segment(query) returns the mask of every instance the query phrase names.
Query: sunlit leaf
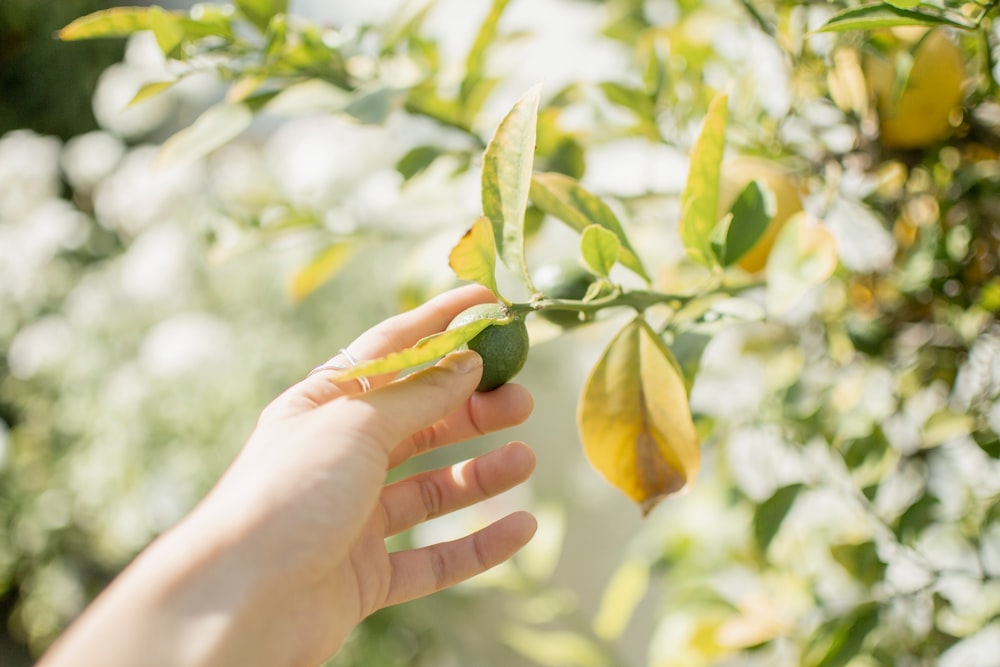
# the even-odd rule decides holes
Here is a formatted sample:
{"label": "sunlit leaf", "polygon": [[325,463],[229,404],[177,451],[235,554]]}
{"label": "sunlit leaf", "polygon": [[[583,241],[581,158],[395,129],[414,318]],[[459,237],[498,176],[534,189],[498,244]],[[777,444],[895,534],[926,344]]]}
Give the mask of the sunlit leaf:
{"label": "sunlit leaf", "polygon": [[186,33],[181,22],[182,17],[173,13],[169,13],[158,7],[153,6],[150,12],[150,26],[158,45],[163,53],[168,56],[173,55],[175,50],[185,39]]}
{"label": "sunlit leaf", "polygon": [[638,605],[649,591],[650,575],[649,564],[634,557],[623,561],[614,572],[604,592],[599,609],[593,623],[595,635],[606,641],[616,641],[625,631]]}
{"label": "sunlit leaf", "polygon": [[545,630],[527,626],[517,625],[505,629],[503,633],[503,641],[515,651],[528,658],[535,664],[545,667],[607,667],[608,663],[599,645],[584,635],[562,630]]}
{"label": "sunlit leaf", "polygon": [[316,257],[304,266],[294,272],[289,281],[287,290],[290,298],[294,301],[300,301],[333,278],[347,262],[353,252],[353,247],[350,243],[338,242],[331,244],[320,252]]}
{"label": "sunlit leaf", "polygon": [[800,213],[790,218],[778,234],[767,261],[765,272],[767,281],[766,300],[769,313],[782,314],[793,308],[806,293],[829,278],[838,265],[838,251],[835,238],[826,226],[812,221],[804,214]]}
{"label": "sunlit leaf", "polygon": [[459,348],[489,326],[509,324],[510,318],[498,319],[484,318],[423,338],[413,346],[377,359],[361,362],[337,374],[337,381],[384,374],[416,367],[435,360]]}
{"label": "sunlit leaf", "polygon": [[154,97],[167,90],[178,82],[175,80],[167,80],[165,81],[155,81],[144,84],[128,103],[127,107],[133,106],[141,102]]}
{"label": "sunlit leaf", "polygon": [[617,237],[621,245],[619,260],[625,266],[650,283],[649,276],[630,243],[623,227],[609,206],[598,197],[588,191],[575,179],[559,173],[542,173],[533,175],[530,194],[532,202],[545,213],[562,221],[580,233],[591,225],[598,225],[614,233]]}
{"label": "sunlit leaf", "polygon": [[485,286],[499,297],[495,279],[496,257],[496,246],[491,224],[489,219],[484,216],[477,219],[450,253],[449,258],[449,264],[459,279],[476,282]]}
{"label": "sunlit leaf", "polygon": [[762,186],[760,182],[753,180],[742,190],[729,210],[731,217],[726,233],[724,243],[719,258],[723,266],[729,266],[738,261],[760,240],[776,212],[776,201],[772,193]]}
{"label": "sunlit leaf", "polygon": [[766,500],[758,505],[755,509],[753,521],[753,532],[758,547],[762,553],[766,553],[768,547],[775,536],[802,488],[802,484],[793,484],[778,489]]}
{"label": "sunlit leaf", "polygon": [[954,20],[940,14],[932,14],[913,9],[909,9],[886,3],[876,3],[844,10],[835,14],[820,28],[818,32],[842,32],[860,30],[873,30],[904,26],[930,26],[945,25],[965,29],[971,28],[966,23]]}
{"label": "sunlit leaf", "polygon": [[151,18],[154,8],[122,7],[117,7],[92,13],[74,20],[58,32],[58,37],[63,40],[78,40],[98,38],[121,37],[127,36],[140,31],[151,29]]}
{"label": "sunlit leaf", "polygon": [[261,30],[266,29],[271,20],[275,15],[286,13],[288,6],[288,0],[235,0],[235,4],[244,15]]}
{"label": "sunlit leaf", "polygon": [[172,165],[189,163],[202,157],[225,144],[244,130],[252,123],[253,113],[246,104],[231,104],[221,103],[209,108],[188,127],[171,136],[162,146],[157,160],[160,165]]}
{"label": "sunlit leaf", "polygon": [[696,261],[707,266],[714,266],[716,259],[711,244],[711,234],[718,220],[718,209],[720,170],[723,157],[728,111],[728,98],[723,94],[713,99],[708,109],[700,135],[691,153],[688,177],[681,199],[680,236],[689,256]]}
{"label": "sunlit leaf", "polygon": [[530,290],[534,291],[524,255],[524,221],[530,186],[536,138],[536,123],[541,87],[536,84],[519,100],[499,125],[484,154],[482,172],[482,204],[485,215],[491,220],[499,256],[504,263]]}
{"label": "sunlit leaf", "polygon": [[671,352],[641,316],[637,316],[611,340],[588,378],[578,409],[577,418],[585,453],[593,466],[612,484],[640,505],[646,514],[662,499],[681,490],[693,480],[700,464],[700,452],[683,379]]}
{"label": "sunlit leaf", "polygon": [[621,245],[616,234],[596,224],[586,227],[581,236],[581,254],[588,267],[598,276],[607,277],[611,269],[617,262],[620,253]]}
{"label": "sunlit leaf", "polygon": [[248,75],[235,80],[228,89],[225,96],[226,103],[238,103],[246,100],[257,91],[267,81],[266,77],[258,75]]}

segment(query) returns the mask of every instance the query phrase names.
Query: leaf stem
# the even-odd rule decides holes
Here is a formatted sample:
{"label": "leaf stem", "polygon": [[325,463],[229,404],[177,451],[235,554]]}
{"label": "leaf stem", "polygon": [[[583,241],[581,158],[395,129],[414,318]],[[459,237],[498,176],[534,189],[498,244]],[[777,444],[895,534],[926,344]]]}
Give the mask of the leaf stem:
{"label": "leaf stem", "polygon": [[678,295],[649,290],[625,290],[617,286],[614,291],[605,296],[587,301],[581,300],[547,298],[543,297],[529,302],[513,303],[510,307],[512,313],[522,315],[531,312],[545,310],[563,310],[580,312],[589,315],[608,308],[629,307],[641,312],[652,306],[662,304],[678,309],[696,297],[698,295]]}

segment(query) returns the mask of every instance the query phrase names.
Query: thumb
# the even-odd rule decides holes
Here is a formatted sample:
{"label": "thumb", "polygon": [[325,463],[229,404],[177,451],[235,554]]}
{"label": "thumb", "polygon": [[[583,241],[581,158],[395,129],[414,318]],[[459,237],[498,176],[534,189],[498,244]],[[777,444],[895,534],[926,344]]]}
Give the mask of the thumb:
{"label": "thumb", "polygon": [[[347,401],[358,407],[353,412],[358,420],[354,425],[358,433],[372,440],[388,454],[402,441],[418,431],[448,416],[469,399],[482,376],[482,359],[475,351],[465,350],[451,353],[434,366],[421,370],[366,394],[355,395]],[[340,401],[328,404],[333,409]]]}

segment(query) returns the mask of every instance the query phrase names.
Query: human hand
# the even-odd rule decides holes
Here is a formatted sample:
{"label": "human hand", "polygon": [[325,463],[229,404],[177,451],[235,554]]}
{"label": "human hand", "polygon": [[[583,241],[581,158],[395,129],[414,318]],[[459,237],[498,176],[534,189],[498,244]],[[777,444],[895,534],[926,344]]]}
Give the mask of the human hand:
{"label": "human hand", "polygon": [[[182,524],[162,538],[113,586],[103,615],[113,621],[115,605],[134,620],[142,618],[129,609],[128,591],[141,586],[146,593],[135,597],[161,621],[130,635],[146,652],[164,656],[163,664],[228,664],[317,665],[334,653],[351,630],[366,616],[385,606],[417,598],[460,582],[508,559],[530,539],[537,527],[532,516],[520,511],[457,541],[389,554],[384,539],[432,518],[479,502],[525,481],[534,467],[534,454],[523,443],[513,443],[468,461],[385,485],[386,471],[421,453],[522,422],[532,410],[531,396],[519,385],[505,385],[489,393],[473,393],[483,367],[477,354],[467,351],[450,354],[438,364],[400,379],[384,376],[371,379],[371,391],[361,393],[357,380],[336,384],[334,371],[318,371],[287,390],[264,410],[252,437],[216,487]],[[450,291],[414,310],[389,319],[365,333],[346,348],[357,359],[371,359],[411,345],[424,336],[443,330],[454,316],[469,306],[494,298],[487,289],[471,286]],[[62,651],[79,665],[80,651]],[[198,638],[186,644],[176,634]],[[187,650],[184,660],[176,660],[180,648]],[[343,353],[330,362],[346,364]],[[102,664],[112,665],[105,650]]]}

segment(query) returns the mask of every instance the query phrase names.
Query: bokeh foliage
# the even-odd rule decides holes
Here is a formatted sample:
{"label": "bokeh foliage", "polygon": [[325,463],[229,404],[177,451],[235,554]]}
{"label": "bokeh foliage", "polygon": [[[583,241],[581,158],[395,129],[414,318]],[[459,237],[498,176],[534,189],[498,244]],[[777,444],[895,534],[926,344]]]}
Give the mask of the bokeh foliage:
{"label": "bokeh foliage", "polygon": [[[626,665],[753,665],[969,665],[1000,652],[1000,402],[998,111],[993,4],[620,1],[552,4],[548,21],[583,13],[600,21],[581,43],[607,49],[616,66],[574,74],[540,93],[530,190],[517,196],[523,211],[497,213],[526,254],[493,246],[515,275],[497,277],[505,294],[536,265],[577,255],[581,247],[554,232],[557,217],[584,236],[583,254],[600,285],[589,301],[603,304],[614,284],[633,290],[629,303],[657,325],[616,320],[610,309],[583,306],[591,321],[569,334],[539,326],[535,338],[604,332],[578,367],[607,369],[599,350],[624,323],[625,341],[662,339],[664,365],[684,378],[704,460],[693,489],[658,506],[628,542],[595,610],[576,604],[558,573],[559,535],[479,587],[375,616],[333,664],[370,664],[375,660],[465,664]],[[435,4],[407,5],[378,23],[331,25],[295,16],[295,4],[246,0],[181,12],[126,10],[73,23],[64,38],[134,32],[170,60],[132,88],[135,115],[166,103],[180,122],[156,121],[175,135],[159,148],[129,144],[146,135],[127,122],[66,146],[31,133],[8,134],[0,145],[0,167],[30,153],[39,167],[6,191],[0,216],[1,348],[7,351],[0,399],[8,428],[0,473],[0,578],[12,637],[38,651],[131,554],[194,501],[224,464],[261,401],[362,323],[449,286],[447,253],[480,215],[480,161],[503,114],[534,80],[509,63],[531,37],[505,23],[519,4],[499,0],[479,8],[478,31],[457,56],[433,22]],[[891,63],[893,101],[918,79],[915,64],[928,25],[962,54],[961,102],[932,139],[904,149],[885,141],[886,96],[872,87],[871,59]],[[760,157],[790,181],[798,212],[775,240],[763,270],[737,266],[748,244],[739,229],[761,233],[784,196],[762,171],[727,205],[717,205],[726,155]],[[553,526],[583,509],[555,490],[537,489]],[[307,152],[310,131],[344,145],[348,167]],[[461,618],[484,621],[499,652],[484,658]],[[103,145],[106,167],[74,168],[72,154]],[[375,296],[368,308],[337,309],[361,284]],[[638,649],[621,639],[641,615],[651,626]],[[409,269],[389,278],[374,267],[387,259]],[[613,272],[602,257],[609,246],[625,268]],[[502,619],[488,612],[483,600],[501,601]],[[472,227],[473,250],[491,238]],[[190,82],[219,81],[207,96]],[[305,186],[280,171],[298,166]],[[545,32],[522,15],[519,29]],[[236,255],[218,266],[205,258]],[[139,184],[145,198],[124,196]]]}

